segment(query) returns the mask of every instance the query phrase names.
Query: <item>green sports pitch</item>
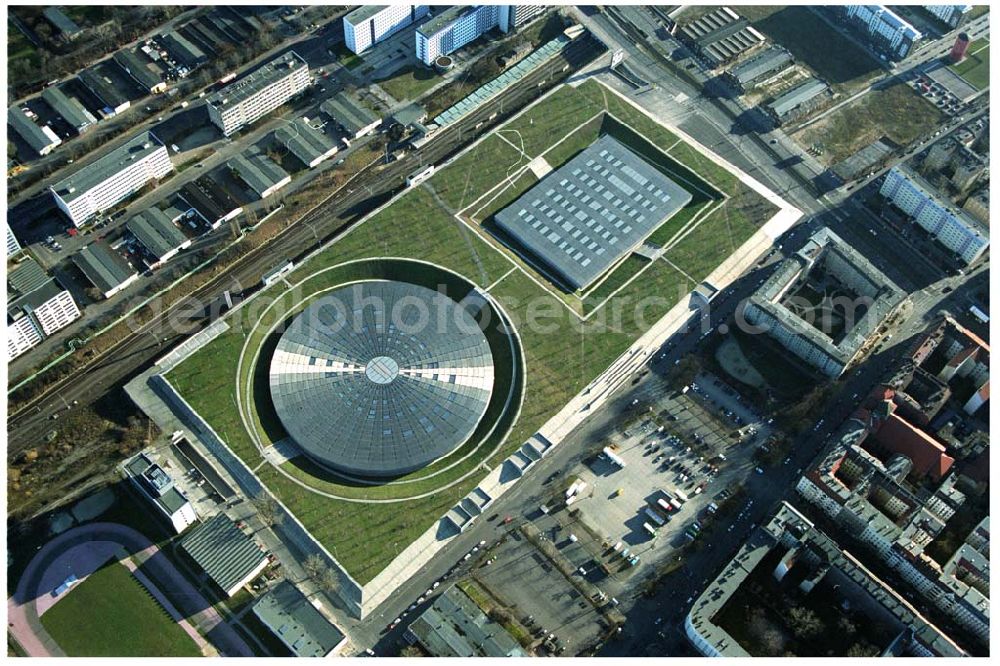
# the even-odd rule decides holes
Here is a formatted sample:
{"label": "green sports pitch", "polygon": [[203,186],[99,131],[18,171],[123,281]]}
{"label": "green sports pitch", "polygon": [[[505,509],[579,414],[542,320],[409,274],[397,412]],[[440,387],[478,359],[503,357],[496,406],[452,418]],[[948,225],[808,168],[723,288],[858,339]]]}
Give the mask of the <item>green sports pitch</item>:
{"label": "green sports pitch", "polygon": [[[492,132],[428,179],[402,194],[251,301],[255,311],[172,370],[166,378],[360,585],[365,585],[485,476],[524,442],[739,247],[776,211],[774,206],[704,154],[593,79],[575,87],[563,85]],[[296,458],[277,467],[265,460],[261,450],[285,437],[267,398],[266,358],[273,339],[266,329],[306,306],[307,296],[357,278],[353,268],[390,257],[426,262],[455,273],[491,295],[514,324],[522,349],[523,391],[501,425],[484,442],[391,483],[375,485],[336,478]],[[693,200],[649,237],[665,251],[655,260],[632,254],[584,294],[560,291],[493,232],[491,217],[539,180],[532,168],[542,162],[553,170],[607,132],[624,142],[691,192]],[[520,325],[541,312],[551,313],[542,327]],[[655,297],[638,313],[631,306],[648,296]]]}

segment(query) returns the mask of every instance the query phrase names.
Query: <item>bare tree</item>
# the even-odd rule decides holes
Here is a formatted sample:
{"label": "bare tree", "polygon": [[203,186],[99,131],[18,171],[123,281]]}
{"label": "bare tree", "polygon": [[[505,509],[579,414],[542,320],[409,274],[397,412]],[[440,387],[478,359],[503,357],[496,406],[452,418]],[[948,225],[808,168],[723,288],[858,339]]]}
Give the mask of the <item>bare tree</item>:
{"label": "bare tree", "polygon": [[284,519],[284,515],[277,501],[272,497],[265,494],[261,494],[251,500],[252,505],[265,526],[270,527],[281,524]]}
{"label": "bare tree", "polygon": [[325,559],[318,553],[313,553],[306,557],[303,563],[303,567],[307,575],[318,588],[325,593],[332,594],[338,591],[340,584],[339,578],[336,574],[328,565]]}

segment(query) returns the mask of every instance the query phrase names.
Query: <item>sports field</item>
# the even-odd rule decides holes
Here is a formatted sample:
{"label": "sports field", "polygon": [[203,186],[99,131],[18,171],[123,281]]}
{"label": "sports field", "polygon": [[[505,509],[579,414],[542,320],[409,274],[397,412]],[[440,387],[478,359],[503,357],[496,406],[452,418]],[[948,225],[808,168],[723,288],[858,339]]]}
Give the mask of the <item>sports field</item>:
{"label": "sports field", "polygon": [[176,624],[122,564],[110,562],[67,592],[66,596],[41,616],[42,626],[69,657],[196,657],[202,655],[196,645],[180,626]]}
{"label": "sports field", "polygon": [[[526,440],[669,309],[687,297],[692,289],[775,213],[774,207],[717,164],[596,82],[591,81],[575,88],[564,86],[506,124],[420,186],[416,186],[286,277],[290,287],[281,281],[251,301],[250,315],[169,373],[168,379],[359,583],[367,583],[487,473],[482,465],[495,466]],[[522,407],[513,424],[504,423],[476,451],[462,451],[388,485],[372,486],[323,475],[297,459],[276,468],[263,461],[257,442],[266,446],[284,436],[266,404],[266,373],[251,361],[259,349],[266,360],[267,328],[304,306],[310,295],[357,277],[345,262],[393,256],[431,262],[461,275],[493,296],[510,318],[520,337],[526,374]],[[665,252],[658,260],[626,259],[589,294],[561,294],[513,250],[500,244],[487,227],[492,215],[538,181],[526,165],[541,155],[554,169],[606,131],[628,138],[633,148],[688,186],[699,190],[698,206],[680,212],[654,235]],[[243,424],[237,404],[246,404],[251,433]],[[510,426],[510,434],[500,439],[494,435]],[[378,502],[425,494],[400,502]]]}

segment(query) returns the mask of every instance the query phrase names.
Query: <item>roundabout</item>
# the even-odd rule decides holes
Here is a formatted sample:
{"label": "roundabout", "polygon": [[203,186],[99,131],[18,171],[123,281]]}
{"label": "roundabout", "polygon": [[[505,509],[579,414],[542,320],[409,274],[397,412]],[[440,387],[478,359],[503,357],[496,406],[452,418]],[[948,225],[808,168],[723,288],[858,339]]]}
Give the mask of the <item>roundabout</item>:
{"label": "roundabout", "polygon": [[499,304],[464,278],[439,266],[408,259],[380,259],[347,262],[312,273],[273,298],[246,333],[237,371],[237,399],[241,422],[262,456],[276,472],[313,493],[333,499],[364,503],[397,502],[430,497],[479,473],[483,462],[498,452],[519,413],[524,385],[521,343]]}

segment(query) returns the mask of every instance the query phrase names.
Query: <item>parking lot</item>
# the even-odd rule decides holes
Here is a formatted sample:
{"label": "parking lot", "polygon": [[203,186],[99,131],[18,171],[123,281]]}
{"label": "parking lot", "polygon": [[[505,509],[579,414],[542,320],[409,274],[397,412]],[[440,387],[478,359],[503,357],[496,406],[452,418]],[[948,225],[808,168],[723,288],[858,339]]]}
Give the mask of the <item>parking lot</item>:
{"label": "parking lot", "polygon": [[684,532],[699,530],[724,491],[737,486],[757,469],[752,457],[758,443],[766,440],[771,430],[730,387],[703,373],[685,392],[665,390],[652,405],[634,405],[644,416],[605,442],[613,457],[597,453],[556,484],[562,493],[578,478],[586,484],[566,511],[551,511],[550,520],[563,522],[562,532],[549,535],[571,560],[580,560],[592,582],[599,584],[607,575],[624,584],[635,573],[645,573],[645,567],[660,562],[690,540]]}
{"label": "parking lot", "polygon": [[555,634],[554,644],[558,645],[558,649],[574,655],[595,642],[601,632],[601,615],[565,577],[518,530],[513,530],[508,539],[492,552],[495,562],[478,570],[475,577],[492,594],[512,609],[516,618],[538,638],[548,634]]}

